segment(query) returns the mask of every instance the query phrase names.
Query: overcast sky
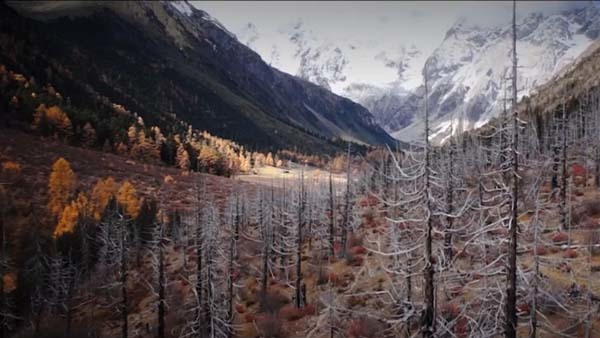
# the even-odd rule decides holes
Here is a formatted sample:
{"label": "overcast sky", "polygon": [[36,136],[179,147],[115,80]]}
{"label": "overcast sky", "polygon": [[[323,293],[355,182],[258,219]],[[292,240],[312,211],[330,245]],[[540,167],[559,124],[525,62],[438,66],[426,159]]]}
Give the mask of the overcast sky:
{"label": "overcast sky", "polygon": [[[206,11],[220,21],[227,28],[261,55],[266,61],[287,72],[293,74],[297,72],[299,60],[285,50],[295,47],[288,41],[290,27],[301,25],[304,32],[320,43],[345,41],[349,44],[360,44],[362,49],[374,48],[380,50],[392,51],[414,46],[420,53],[421,63],[441,43],[449,27],[462,17],[474,25],[498,25],[507,24],[511,21],[512,2],[490,1],[469,2],[465,1],[449,2],[404,2],[316,2],[304,1],[300,2],[284,1],[252,2],[248,1],[198,1],[191,4]],[[518,15],[522,16],[534,12],[555,13],[566,9],[587,5],[589,1],[575,2],[571,1],[517,2]],[[369,62],[374,62],[372,55],[363,59],[359,56],[353,57],[353,62],[363,73],[367,70],[373,74],[359,74],[364,81],[384,81],[393,80],[393,75],[378,74],[378,68],[370,66]],[[249,33],[249,22],[254,25]]]}

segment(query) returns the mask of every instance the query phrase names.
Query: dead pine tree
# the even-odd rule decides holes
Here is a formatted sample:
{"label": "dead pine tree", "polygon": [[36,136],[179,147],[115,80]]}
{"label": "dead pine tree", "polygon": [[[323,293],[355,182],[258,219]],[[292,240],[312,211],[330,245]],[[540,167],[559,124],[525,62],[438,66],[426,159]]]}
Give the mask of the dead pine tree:
{"label": "dead pine tree", "polygon": [[120,260],[119,258],[120,276],[121,297],[120,306],[120,312],[122,321],[121,332],[122,338],[128,338],[129,334],[128,325],[128,289],[127,285],[128,281],[127,239],[127,225],[122,214],[118,210],[116,216],[118,220],[117,228],[120,233],[119,242]]}
{"label": "dead pine tree", "polygon": [[332,174],[329,170],[329,241],[330,255],[332,258],[335,254],[335,250],[334,248],[335,242],[335,213],[334,196],[334,192]]}
{"label": "dead pine tree", "polygon": [[204,298],[203,271],[203,262],[204,234],[203,230],[204,228],[203,221],[204,217],[203,208],[203,203],[205,199],[205,189],[204,182],[201,182],[202,186],[197,185],[196,190],[195,210],[196,230],[195,236],[196,256],[196,281],[195,290],[198,303],[195,312],[196,322],[194,326],[194,330],[197,334],[197,338],[202,338],[206,328],[204,318],[204,311],[203,302]]}
{"label": "dead pine tree", "polygon": [[518,203],[519,181],[518,142],[519,128],[519,124],[517,104],[517,62],[516,39],[516,1],[513,1],[512,42],[512,94],[513,124],[511,148],[512,176],[510,214],[510,222],[508,244],[507,282],[506,297],[505,320],[505,337],[510,338],[516,338],[517,320],[517,311],[516,307],[517,297],[517,252],[518,230]]}
{"label": "dead pine tree", "polygon": [[424,82],[425,88],[425,133],[424,137],[425,145],[425,165],[424,169],[425,191],[425,199],[426,207],[424,211],[426,212],[425,219],[426,226],[425,241],[425,257],[424,280],[424,306],[422,318],[422,331],[423,337],[433,337],[435,331],[434,326],[434,265],[432,253],[433,232],[432,213],[432,201],[430,176],[431,160],[429,134],[430,134],[429,123],[428,98],[428,84],[427,67],[424,72],[425,76]]}
{"label": "dead pine tree", "polygon": [[342,222],[340,250],[340,257],[343,258],[346,256],[348,232],[350,227],[350,214],[351,210],[350,197],[350,184],[351,176],[350,169],[351,171],[350,151],[351,149],[350,142],[348,142],[347,158],[346,183],[346,189],[344,199],[344,212]]}
{"label": "dead pine tree", "polygon": [[454,186],[453,182],[454,170],[454,150],[455,146],[454,139],[451,135],[449,147],[448,148],[448,162],[446,188],[446,214],[447,212],[446,221],[446,230],[444,236],[444,254],[445,258],[444,262],[446,266],[450,265],[453,258],[452,235],[452,231],[454,219],[452,215],[454,207]]}
{"label": "dead pine tree", "polygon": [[568,246],[571,244],[571,231],[568,222],[568,203],[567,199],[568,179],[568,164],[567,166],[568,158],[567,150],[568,127],[569,122],[568,115],[566,111],[566,105],[563,99],[562,106],[562,116],[560,120],[561,124],[561,156],[560,161],[561,173],[560,196],[560,220],[563,231],[569,230]]}
{"label": "dead pine tree", "polygon": [[[230,230],[230,243],[228,257],[227,291],[227,310],[225,330],[227,338],[232,338],[234,334],[233,326],[234,314],[233,310],[234,294],[234,280],[233,278],[236,261],[237,253],[237,238],[238,234]],[[231,230],[234,230],[237,223],[234,216],[234,223]],[[260,217],[262,218],[262,198],[260,198],[261,208],[261,213]],[[269,250],[264,250],[267,252]]]}
{"label": "dead pine tree", "polygon": [[301,179],[299,191],[297,211],[298,212],[297,223],[296,263],[295,302],[296,307],[299,308],[303,306],[302,301],[304,296],[302,290],[302,249],[303,235],[302,231],[304,220],[305,197],[304,174],[304,167],[302,167],[301,172]]}
{"label": "dead pine tree", "polygon": [[158,254],[158,265],[157,269],[158,289],[158,307],[157,311],[158,315],[158,338],[165,338],[165,312],[166,299],[165,292],[166,288],[165,267],[165,261],[164,248],[165,244],[164,231],[164,223],[160,221],[158,228],[157,244]]}

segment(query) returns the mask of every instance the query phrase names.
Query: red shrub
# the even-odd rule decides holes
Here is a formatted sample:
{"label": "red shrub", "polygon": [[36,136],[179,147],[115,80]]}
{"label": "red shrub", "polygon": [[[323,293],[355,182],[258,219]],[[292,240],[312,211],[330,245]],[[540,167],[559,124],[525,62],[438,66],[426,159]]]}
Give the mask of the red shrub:
{"label": "red shrub", "polygon": [[237,303],[236,302],[235,307],[236,312],[240,313],[241,314],[245,312],[246,310],[245,306],[241,304]]}
{"label": "red shrub", "polygon": [[375,319],[363,317],[364,318],[358,318],[351,321],[347,332],[347,336],[351,338],[378,338],[383,337],[383,332],[385,329],[384,325]]}
{"label": "red shrub", "polygon": [[340,253],[341,251],[341,243],[337,242],[335,242],[333,248],[334,248],[334,252],[336,255]]}
{"label": "red shrub", "polygon": [[257,316],[253,313],[249,312],[244,315],[244,319],[247,323],[251,323],[255,321],[256,317]]}
{"label": "red shrub", "polygon": [[572,165],[571,172],[573,176],[580,176],[584,177],[587,175],[587,171],[586,168],[581,165],[577,164],[573,164],[575,165]]}
{"label": "red shrub", "polygon": [[529,314],[530,308],[529,309],[529,304],[525,303],[522,303],[517,305],[517,313],[521,315],[524,315]]}
{"label": "red shrub", "polygon": [[572,259],[577,258],[578,255],[576,250],[574,249],[566,249],[563,255],[564,258]]}
{"label": "red shrub", "polygon": [[347,256],[347,261],[348,265],[353,266],[360,266],[363,264],[364,260],[364,259],[362,256],[358,255],[354,255],[350,253],[348,253]]}
{"label": "red shrub", "polygon": [[361,255],[366,253],[366,251],[367,251],[365,247],[361,245],[357,246],[355,246],[350,249],[350,252],[356,255],[359,254]]}
{"label": "red shrub", "polygon": [[568,239],[568,234],[564,232],[555,232],[552,237],[552,241],[555,243],[559,243],[566,242]]}
{"label": "red shrub", "polygon": [[293,305],[292,304],[288,304],[281,308],[279,312],[280,318],[281,318],[288,321],[294,321],[299,319],[303,317],[304,313],[303,313],[302,309],[297,308]]}
{"label": "red shrub", "polygon": [[260,332],[262,337],[278,338],[282,338],[283,336],[282,328],[282,324],[280,320],[277,316],[273,315],[267,315],[261,314],[256,317],[256,324]]}
{"label": "red shrub", "polygon": [[340,279],[339,278],[335,273],[329,273],[328,278],[331,283],[335,285],[339,282]]}
{"label": "red shrub", "polygon": [[447,320],[452,320],[456,318],[460,315],[460,308],[455,304],[451,303],[441,304],[441,312],[443,317]]}
{"label": "red shrub", "polygon": [[539,245],[541,246],[537,246],[534,250],[534,253],[538,255],[542,256],[547,254],[547,250],[545,246]]}
{"label": "red shrub", "polygon": [[362,246],[364,238],[361,236],[355,233],[353,233],[348,237],[347,246],[349,247]]}
{"label": "red shrub", "polygon": [[314,304],[306,304],[302,309],[304,317],[305,316],[311,316],[316,314],[316,308]]}
{"label": "red shrub", "polygon": [[467,318],[463,317],[459,318],[454,327],[454,331],[457,337],[462,338],[466,338],[468,335],[468,322]]}

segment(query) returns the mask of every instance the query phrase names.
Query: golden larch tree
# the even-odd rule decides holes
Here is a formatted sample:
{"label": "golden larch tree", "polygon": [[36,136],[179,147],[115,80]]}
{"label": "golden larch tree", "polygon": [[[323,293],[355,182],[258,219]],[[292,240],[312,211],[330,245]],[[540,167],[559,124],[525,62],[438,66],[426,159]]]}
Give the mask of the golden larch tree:
{"label": "golden larch tree", "polygon": [[48,209],[52,215],[58,217],[71,198],[77,186],[77,179],[69,164],[65,159],[61,157],[53,164],[48,185],[49,192]]}
{"label": "golden larch tree", "polygon": [[60,215],[59,221],[53,233],[53,237],[57,238],[61,236],[66,233],[72,233],[74,230],[79,218],[79,213],[78,206],[76,201],[72,201],[71,203],[66,205]]}
{"label": "golden larch tree", "polygon": [[140,200],[138,199],[136,190],[134,186],[129,181],[125,181],[121,186],[117,194],[117,200],[119,204],[123,206],[125,213],[132,218],[136,218],[139,212],[141,205]]}
{"label": "golden larch tree", "polygon": [[111,198],[112,197],[116,196],[118,189],[118,185],[112,177],[107,177],[107,178],[98,180],[92,191],[90,202],[90,210],[91,214],[94,219],[99,221]]}

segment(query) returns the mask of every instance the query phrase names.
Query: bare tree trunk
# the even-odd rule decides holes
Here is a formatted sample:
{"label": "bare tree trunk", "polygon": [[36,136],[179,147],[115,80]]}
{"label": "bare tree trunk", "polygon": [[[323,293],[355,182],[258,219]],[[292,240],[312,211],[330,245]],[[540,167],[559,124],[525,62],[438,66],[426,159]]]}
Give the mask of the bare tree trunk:
{"label": "bare tree trunk", "polygon": [[350,202],[350,170],[351,166],[350,165],[350,142],[348,142],[347,159],[347,170],[345,200],[344,212],[343,219],[343,223],[341,235],[341,250],[340,257],[345,257],[347,249],[347,240],[349,227],[350,217],[350,207],[351,209]]}
{"label": "bare tree trunk", "polygon": [[511,216],[509,234],[508,260],[507,275],[506,310],[505,315],[506,319],[505,328],[505,336],[508,338],[516,338],[517,318],[516,306],[517,294],[517,242],[518,238],[517,234],[518,222],[518,192],[519,188],[518,173],[519,166],[518,159],[518,136],[519,132],[517,102],[517,65],[516,42],[516,2],[513,0],[513,51],[512,55],[513,63],[512,75],[513,113],[513,125],[512,154],[512,187],[511,210]]}
{"label": "bare tree trunk", "polygon": [[[233,338],[233,308],[234,288],[233,277],[236,252],[236,238],[232,235],[230,240],[229,257],[228,295],[228,313],[227,318],[228,322],[227,329],[227,334],[228,338]],[[262,212],[262,198],[261,200],[261,214]],[[264,251],[267,252],[267,250]]]}
{"label": "bare tree trunk", "polygon": [[335,215],[334,196],[333,189],[332,174],[330,170],[329,175],[329,206],[330,216],[329,233],[329,237],[330,255],[332,258],[335,254],[334,250],[335,238]]}
{"label": "bare tree trunk", "polygon": [[[567,137],[568,119],[566,111],[565,103],[563,100],[562,107],[562,116],[561,120],[562,124],[561,147],[561,175],[560,198],[560,212],[561,226],[563,230],[567,230],[569,227],[568,223],[567,200],[567,190],[568,186],[567,171]],[[570,235],[569,237],[569,246],[570,244]]]}
{"label": "bare tree trunk", "polygon": [[158,244],[159,256],[159,278],[158,289],[159,293],[158,312],[158,338],[165,338],[165,273],[164,258],[163,235],[163,226],[161,223],[160,227],[161,226]]}
{"label": "bare tree trunk", "polygon": [[[128,275],[125,243],[126,239],[126,233],[125,229],[121,229],[122,232],[121,237],[121,260],[120,264],[121,274],[121,292],[122,296],[121,305],[122,327],[122,338],[128,338],[128,302],[127,283],[127,279]],[[121,225],[125,228],[125,223]]]}
{"label": "bare tree trunk", "polygon": [[197,221],[196,228],[196,269],[197,267],[196,276],[197,279],[196,284],[196,292],[198,299],[198,305],[196,309],[196,318],[198,319],[195,328],[198,338],[202,338],[205,331],[206,331],[205,322],[203,316],[203,286],[202,282],[203,280],[202,276],[203,266],[202,262],[203,254],[203,248],[204,242],[203,240],[202,207],[200,202],[201,198],[200,193],[198,190],[196,212]]}
{"label": "bare tree trunk", "polygon": [[[263,216],[263,201],[261,197],[259,204],[259,213],[260,217],[259,222],[263,232],[263,255],[262,278],[262,292],[265,296],[267,292],[268,280],[268,270],[269,254],[271,249],[270,246],[270,238],[268,229]],[[273,190],[271,190],[271,198],[273,201]]]}
{"label": "bare tree trunk", "polygon": [[425,178],[426,220],[425,258],[424,283],[424,307],[422,321],[422,331],[423,337],[433,337],[434,333],[434,272],[432,252],[432,231],[433,226],[431,216],[432,204],[431,206],[430,165],[429,122],[428,101],[428,78],[427,69],[425,69],[425,147]]}
{"label": "bare tree trunk", "polygon": [[299,308],[302,306],[301,300],[302,302],[302,230],[303,224],[304,202],[304,174],[302,166],[301,179],[301,185],[299,195],[297,234],[297,246],[296,269],[296,281],[295,285],[296,289],[296,307]]}
{"label": "bare tree trunk", "polygon": [[[454,163],[454,141],[450,140],[451,144],[449,146],[449,172],[447,186],[447,193],[446,200],[447,210],[447,214],[450,215],[453,213],[454,191],[453,179]],[[451,265],[453,257],[452,236],[453,220],[454,220],[452,216],[447,216],[446,219],[447,223],[445,235],[444,240],[445,262],[446,266]]]}

